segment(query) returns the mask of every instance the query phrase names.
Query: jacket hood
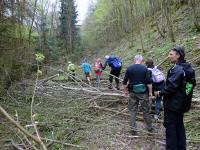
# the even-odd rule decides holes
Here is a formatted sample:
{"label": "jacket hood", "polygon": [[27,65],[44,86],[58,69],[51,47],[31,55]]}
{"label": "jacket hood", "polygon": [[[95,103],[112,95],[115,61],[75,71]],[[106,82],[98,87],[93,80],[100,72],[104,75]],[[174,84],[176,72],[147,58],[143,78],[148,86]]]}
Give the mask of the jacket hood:
{"label": "jacket hood", "polygon": [[190,69],[188,68],[192,68],[191,65],[192,64],[190,64],[184,60],[182,60],[180,61],[176,64],[181,66],[186,70]]}

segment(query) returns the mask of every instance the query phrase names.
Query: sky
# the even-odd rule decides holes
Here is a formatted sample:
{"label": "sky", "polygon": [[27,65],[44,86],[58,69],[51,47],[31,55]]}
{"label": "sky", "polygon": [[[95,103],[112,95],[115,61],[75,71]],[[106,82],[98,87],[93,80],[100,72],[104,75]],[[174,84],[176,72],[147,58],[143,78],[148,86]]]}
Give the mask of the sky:
{"label": "sky", "polygon": [[89,4],[90,0],[75,0],[76,6],[77,4],[78,18],[78,24],[82,24],[84,20],[86,17]]}
{"label": "sky", "polygon": [[[77,20],[79,25],[82,24],[87,15],[87,13],[90,2],[93,2],[94,4],[98,1],[96,0],[75,0],[75,5],[77,6],[78,18]],[[55,3],[61,0],[49,0],[51,4],[52,3]]]}

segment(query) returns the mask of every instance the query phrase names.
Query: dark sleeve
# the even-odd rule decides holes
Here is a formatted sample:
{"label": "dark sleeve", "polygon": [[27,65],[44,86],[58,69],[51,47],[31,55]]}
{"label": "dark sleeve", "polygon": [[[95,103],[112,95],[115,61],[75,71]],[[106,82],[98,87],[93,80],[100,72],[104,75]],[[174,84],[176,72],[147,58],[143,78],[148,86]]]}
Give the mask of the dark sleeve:
{"label": "dark sleeve", "polygon": [[184,74],[182,69],[178,68],[172,68],[170,72],[167,79],[165,88],[161,91],[160,95],[170,95],[176,92],[182,82]]}
{"label": "dark sleeve", "polygon": [[103,71],[105,69],[108,63],[108,61],[107,59],[102,69]]}
{"label": "dark sleeve", "polygon": [[128,76],[129,78],[128,74],[128,70],[127,68],[124,79],[123,80],[123,85],[127,85],[128,79],[129,79]]}
{"label": "dark sleeve", "polygon": [[152,84],[152,72],[151,71],[147,69],[145,82],[147,83],[145,84]]}

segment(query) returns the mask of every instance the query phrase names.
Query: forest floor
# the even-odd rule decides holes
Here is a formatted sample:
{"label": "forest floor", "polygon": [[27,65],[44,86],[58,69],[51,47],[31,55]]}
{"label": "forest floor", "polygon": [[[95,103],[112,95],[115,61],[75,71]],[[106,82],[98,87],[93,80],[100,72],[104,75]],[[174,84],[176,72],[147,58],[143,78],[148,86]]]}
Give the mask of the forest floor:
{"label": "forest floor", "polygon": [[[130,150],[148,150],[165,149],[165,141],[164,128],[162,124],[163,118],[158,121],[153,119],[153,123],[158,133],[152,134],[148,133],[145,128],[141,111],[138,112],[138,119],[137,123],[139,131],[138,136],[132,136],[130,132],[129,119],[129,114],[127,110],[127,106],[128,98],[124,97],[122,91],[112,90],[107,90],[107,80],[102,81],[101,89],[95,88],[95,82],[90,86],[82,82],[67,82],[50,80],[43,82],[45,80],[40,80],[37,85],[36,95],[34,105],[34,114],[37,114],[35,118],[41,137],[61,141],[61,143],[69,143],[83,146],[84,147],[79,149],[104,150],[119,150],[123,149]],[[13,84],[7,92],[9,98],[1,100],[5,109],[23,126],[31,133],[35,133],[31,124],[30,114],[32,94],[34,85],[34,82],[27,80],[22,82]],[[200,141],[199,128],[200,114],[199,110],[200,102],[199,95],[196,93],[194,98],[193,107],[191,111],[185,115],[185,118],[188,141],[188,149],[195,150],[200,149]],[[14,141],[20,145],[28,145],[18,130],[3,117],[1,117],[0,130],[0,140],[1,149],[10,150],[12,145],[9,141]],[[67,147],[63,144],[53,143],[49,144],[47,141],[48,149],[78,149],[73,147]],[[153,110],[152,112],[152,119],[153,117]]]}

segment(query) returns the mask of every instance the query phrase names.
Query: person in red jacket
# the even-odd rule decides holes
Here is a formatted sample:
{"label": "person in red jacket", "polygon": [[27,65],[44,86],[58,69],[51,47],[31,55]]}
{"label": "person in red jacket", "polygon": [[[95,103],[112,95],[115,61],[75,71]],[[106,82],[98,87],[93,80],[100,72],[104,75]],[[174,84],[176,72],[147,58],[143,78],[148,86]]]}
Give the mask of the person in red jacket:
{"label": "person in red jacket", "polygon": [[94,69],[96,77],[97,87],[100,87],[100,81],[102,74],[103,65],[100,58],[96,59],[96,61],[94,65]]}

